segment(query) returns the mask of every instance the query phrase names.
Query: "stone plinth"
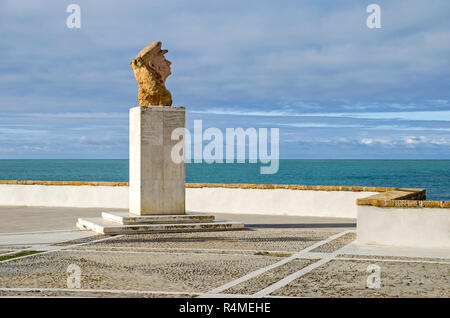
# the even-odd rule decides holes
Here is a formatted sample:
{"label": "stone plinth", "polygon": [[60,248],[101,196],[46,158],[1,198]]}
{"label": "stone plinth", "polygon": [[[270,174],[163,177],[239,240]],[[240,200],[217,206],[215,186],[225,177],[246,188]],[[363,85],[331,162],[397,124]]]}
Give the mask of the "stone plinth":
{"label": "stone plinth", "polygon": [[185,127],[185,107],[155,106],[142,106],[130,108],[130,136],[129,171],[130,183],[129,212],[136,215],[174,215],[185,214],[185,162],[176,163],[172,160],[171,153],[173,146],[180,141],[171,141],[172,130]]}
{"label": "stone plinth", "polygon": [[[159,106],[142,106],[130,108],[130,133],[129,210],[125,212],[103,212],[102,217],[90,218],[79,218],[77,224],[78,228],[102,234],[134,234],[209,231],[221,231],[240,230],[244,229],[244,225],[239,222],[214,221],[214,215],[199,215],[185,214],[185,164],[181,157],[172,159],[172,150],[177,156],[184,155],[184,140],[172,140],[172,132],[178,128],[185,129],[185,109],[181,107]],[[174,134],[177,138],[185,132]],[[176,145],[181,142],[183,147]]]}

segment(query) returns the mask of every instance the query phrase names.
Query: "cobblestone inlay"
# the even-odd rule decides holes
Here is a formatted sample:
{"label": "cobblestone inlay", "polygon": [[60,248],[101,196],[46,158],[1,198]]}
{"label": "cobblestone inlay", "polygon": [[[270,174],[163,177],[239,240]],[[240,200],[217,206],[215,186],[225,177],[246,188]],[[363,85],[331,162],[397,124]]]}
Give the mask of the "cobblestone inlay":
{"label": "cobblestone inlay", "polygon": [[19,250],[23,249],[30,248],[30,246],[9,246],[3,245],[5,246],[0,246],[0,253],[3,253],[5,249],[6,250]]}
{"label": "cobblestone inlay", "polygon": [[100,298],[104,297],[111,298],[180,298],[193,297],[197,296],[196,294],[182,293],[166,293],[150,292],[146,293],[125,291],[121,292],[101,291],[91,291],[81,290],[77,291],[67,290],[69,291],[61,290],[57,291],[41,289],[31,290],[30,291],[24,290],[12,290],[0,289],[0,297],[62,297],[91,298]]}
{"label": "cobblestone inlay", "polygon": [[391,260],[395,261],[398,260],[416,262],[436,262],[449,263],[450,265],[450,254],[448,258],[436,258],[416,257],[394,256],[388,256],[370,255],[366,255],[344,254],[340,254],[335,257],[338,258],[345,258],[364,259],[383,260],[387,260],[385,261]]}
{"label": "cobblestone inlay", "polygon": [[273,284],[287,276],[315,262],[315,260],[297,259],[292,261],[281,266],[264,273],[256,277],[225,290],[223,293],[228,294],[253,294],[264,288]]}
{"label": "cobblestone inlay", "polygon": [[214,232],[180,233],[152,234],[126,235],[117,239],[113,238],[107,241],[87,245],[90,247],[120,247],[161,248],[182,248],[199,249],[203,248],[216,249],[233,249],[246,250],[269,251],[278,251],[297,252],[340,232],[324,231],[300,231],[297,229],[259,229],[252,231]]}
{"label": "cobblestone inlay", "polygon": [[[450,265],[423,263],[405,263],[366,261],[347,261],[333,260],[272,293],[275,296],[318,297],[450,297]],[[367,278],[371,273],[366,270],[371,263],[380,266],[381,289],[372,289],[367,287]]]}
{"label": "cobblestone inlay", "polygon": [[117,289],[140,290],[152,290],[178,292],[204,292],[244,275],[259,268],[267,266],[280,260],[276,257],[232,255],[223,255],[219,258],[215,255],[177,255],[169,254],[163,255],[147,254],[139,255],[98,253],[66,252],[59,251],[42,255],[31,256],[25,259],[13,260],[0,266],[0,287],[7,288],[67,288],[67,267],[71,264],[77,264],[81,269],[81,288],[86,289]]}
{"label": "cobblestone inlay", "polygon": [[317,248],[311,251],[311,252],[326,253],[331,253],[343,247],[356,240],[356,233],[348,233],[343,236],[324,245],[320,246]]}
{"label": "cobblestone inlay", "polygon": [[95,236],[86,237],[78,239],[67,241],[53,244],[50,246],[68,246],[76,244],[80,244],[95,241],[101,239],[116,236],[114,235],[93,235]]}
{"label": "cobblestone inlay", "polygon": [[268,251],[229,249],[206,249],[208,248],[201,249],[179,248],[150,248],[128,247],[102,247],[94,246],[96,247],[86,246],[75,246],[69,250],[84,251],[113,252],[154,253],[163,253],[168,254],[172,253],[177,254],[196,254],[194,253],[203,254],[240,254],[245,255],[268,256],[283,257],[287,257],[291,256],[293,252],[285,251]]}

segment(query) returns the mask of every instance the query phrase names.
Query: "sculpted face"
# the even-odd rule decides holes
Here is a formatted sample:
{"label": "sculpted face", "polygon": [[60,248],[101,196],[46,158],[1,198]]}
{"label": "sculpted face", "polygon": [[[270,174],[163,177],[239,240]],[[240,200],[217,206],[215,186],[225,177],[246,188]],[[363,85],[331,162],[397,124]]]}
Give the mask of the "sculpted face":
{"label": "sculpted face", "polygon": [[172,98],[170,92],[166,89],[165,84],[166,79],[171,73],[170,67],[171,63],[164,57],[168,50],[161,50],[162,42],[157,41],[150,44],[141,50],[135,59],[132,60],[130,64],[133,70],[136,80],[139,85],[138,101],[140,106],[171,106],[172,102]]}
{"label": "sculpted face", "polygon": [[167,53],[167,50],[163,50],[155,54],[151,60],[149,61],[150,63],[150,67],[156,71],[158,73],[159,73],[162,78],[162,79],[164,83],[166,79],[170,74],[171,76],[171,72],[170,68],[171,62],[166,59],[164,55]]}
{"label": "sculpted face", "polygon": [[139,53],[138,57],[140,57],[146,66],[155,71],[160,75],[163,82],[165,82],[166,78],[171,74],[170,66],[171,62],[166,59],[165,54],[169,51],[165,50],[161,50],[161,42],[157,41],[152,43],[146,47]]}

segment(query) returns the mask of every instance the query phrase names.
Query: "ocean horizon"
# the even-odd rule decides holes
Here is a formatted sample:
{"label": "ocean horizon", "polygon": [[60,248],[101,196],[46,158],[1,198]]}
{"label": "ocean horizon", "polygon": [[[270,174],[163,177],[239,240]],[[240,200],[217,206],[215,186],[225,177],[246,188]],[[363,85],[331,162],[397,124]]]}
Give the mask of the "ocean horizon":
{"label": "ocean horizon", "polygon": [[[279,164],[279,170],[275,175],[260,174],[261,164],[243,163],[222,164],[218,163],[186,163],[186,182],[215,183],[289,184],[316,185],[362,186],[426,188],[428,200],[450,200],[450,160],[400,160],[358,159],[280,159]],[[33,180],[56,181],[128,181],[128,159],[0,159],[0,180]]]}

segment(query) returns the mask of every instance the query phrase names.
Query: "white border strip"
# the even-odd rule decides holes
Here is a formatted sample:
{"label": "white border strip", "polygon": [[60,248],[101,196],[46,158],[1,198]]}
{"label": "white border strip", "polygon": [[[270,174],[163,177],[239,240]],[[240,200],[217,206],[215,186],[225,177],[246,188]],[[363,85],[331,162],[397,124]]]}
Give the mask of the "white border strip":
{"label": "white border strip", "polygon": [[10,252],[4,253],[0,253],[0,257],[2,257],[10,255],[17,254],[25,250],[23,249],[18,249],[20,250],[15,250]]}
{"label": "white border strip", "polygon": [[336,239],[349,233],[356,232],[353,230],[347,230],[331,236],[325,240],[318,242],[291,256],[268,266],[257,270],[250,273],[242,277],[230,282],[216,288],[207,293],[215,294],[219,293],[234,286],[251,279],[272,269],[276,268],[285,264],[291,261],[299,258],[306,253],[320,246],[328,243]]}
{"label": "white border strip", "polygon": [[450,262],[440,261],[417,260],[411,259],[386,259],[366,258],[357,258],[339,257],[335,257],[334,260],[338,260],[357,261],[361,261],[380,262],[388,262],[409,263],[422,263],[437,264],[450,265]]}
{"label": "white border strip", "polygon": [[[124,235],[113,235],[113,236],[96,240],[80,243],[70,245],[66,246],[57,246],[54,249],[41,252],[21,257],[12,258],[7,260],[1,261],[0,260],[0,264],[6,263],[12,261],[19,260],[27,258],[38,255],[43,255],[63,250],[72,248],[73,247],[87,245],[94,243],[100,242],[116,238],[122,237]],[[22,251],[33,250],[32,246],[31,248],[25,249],[20,251]]]}
{"label": "white border strip", "polygon": [[70,232],[78,232],[81,230],[70,229],[66,229],[68,230],[53,230],[41,231],[23,232],[10,232],[4,233],[0,232],[0,236],[6,235],[4,236],[17,235],[27,235],[36,234],[51,233]]}
{"label": "white border strip", "polygon": [[[131,249],[138,251],[173,251],[194,252],[198,251],[203,252],[214,252],[226,254],[228,252],[256,253],[266,253],[270,254],[274,253],[285,254],[291,254],[289,255],[295,254],[295,251],[277,250],[263,250],[241,249],[228,249],[206,248],[175,248],[153,247],[143,247],[121,246],[110,246],[106,247],[90,247],[79,250],[81,251],[93,249],[100,250],[121,250],[128,251]],[[247,255],[246,253],[241,255]]]}
{"label": "white border strip", "polygon": [[[144,295],[148,294],[153,295],[177,295],[195,297],[201,296],[207,298],[254,298],[254,296],[246,294],[212,294],[201,292],[192,292],[162,291],[158,291],[128,290],[106,289],[79,289],[57,288],[0,288],[0,291],[7,292],[62,292],[85,293],[97,293],[120,294],[135,294]],[[25,297],[34,297],[32,298],[48,297],[52,298],[52,296],[42,296],[32,295],[34,296],[0,296],[1,298],[6,297],[6,298]],[[69,296],[53,296],[54,297],[71,297]]]}
{"label": "white border strip", "polygon": [[106,250],[79,249],[65,249],[63,250],[58,250],[61,252],[83,253],[114,254],[130,254],[153,255],[197,255],[206,256],[210,255],[213,256],[228,256],[251,257],[267,257],[267,255],[256,255],[252,254],[234,253],[215,253],[197,252],[193,253],[185,252],[174,252],[166,251],[168,252],[160,251],[138,251]]}
{"label": "white border strip", "polygon": [[281,288],[287,285],[291,282],[319,267],[327,263],[336,257],[341,251],[346,246],[344,246],[320,260],[303,268],[302,269],[287,276],[281,280],[265,288],[254,294],[255,297],[264,297]]}
{"label": "white border strip", "polygon": [[99,293],[113,293],[136,294],[154,294],[175,295],[198,295],[203,293],[187,292],[179,292],[157,291],[153,291],[131,290],[99,289],[79,289],[57,288],[0,288],[0,291],[9,292],[9,291],[14,292],[40,292],[38,291],[47,292],[76,292]]}

